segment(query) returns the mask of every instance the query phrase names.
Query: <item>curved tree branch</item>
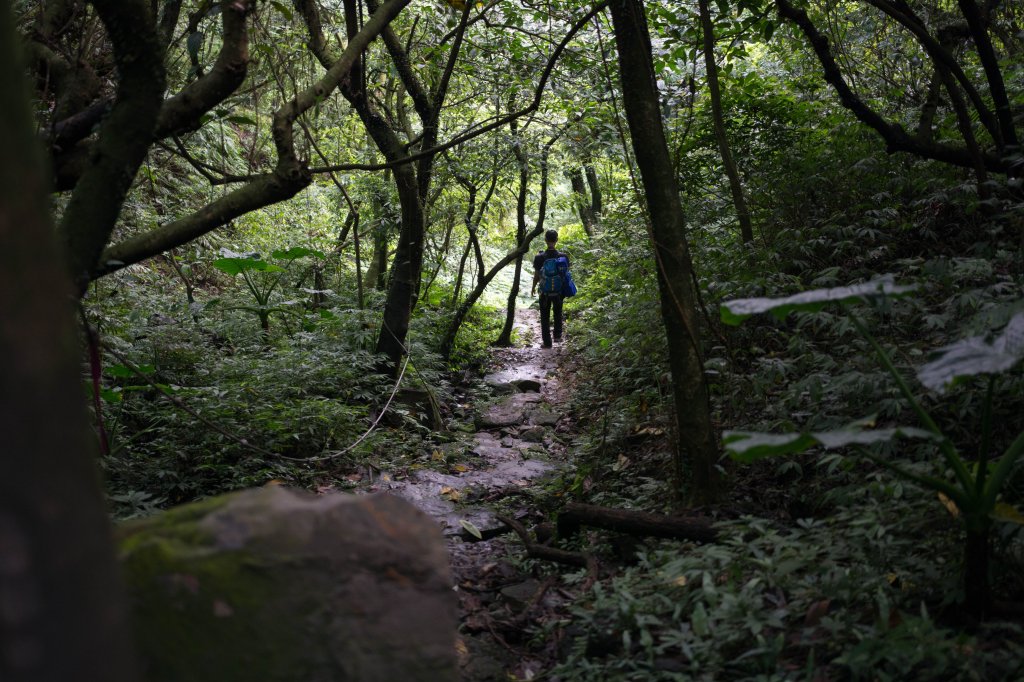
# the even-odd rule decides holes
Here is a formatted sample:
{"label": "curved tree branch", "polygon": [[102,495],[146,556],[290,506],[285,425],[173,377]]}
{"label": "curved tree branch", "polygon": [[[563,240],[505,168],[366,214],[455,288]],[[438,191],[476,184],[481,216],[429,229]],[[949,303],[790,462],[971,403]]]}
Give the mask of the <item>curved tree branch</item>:
{"label": "curved tree branch", "polygon": [[70,272],[78,290],[83,291],[112,232],[129,188],[152,142],[155,123],[161,107],[165,75],[158,38],[146,0],[91,0],[112,42],[119,75],[117,95],[91,153],[89,164],[77,184],[59,226],[59,231],[68,246]]}
{"label": "curved tree branch", "polygon": [[974,0],[958,0],[958,4],[967,22],[970,32],[989,84],[989,89],[996,108],[996,116],[999,122],[1004,142],[1008,145],[1015,146],[1019,143],[1011,109],[998,59],[987,31],[987,18]]}
{"label": "curved tree branch", "polygon": [[452,148],[481,135],[501,127],[513,121],[536,111],[540,106],[547,83],[556,64],[569,43],[584,26],[607,6],[609,0],[601,0],[576,22],[571,27],[552,53],[543,69],[530,104],[518,110],[497,118],[489,123],[473,129],[441,144],[404,157],[397,160],[389,160],[385,163],[371,164],[352,163],[312,168],[310,172],[319,173],[353,170],[388,170],[400,165],[414,162]]}
{"label": "curved tree branch", "polygon": [[254,178],[248,183],[191,215],[128,239],[107,249],[103,253],[95,276],[108,274],[188,242],[221,226],[244,213],[291,198],[310,183],[310,171],[299,160],[294,149],[294,125],[298,117],[313,107],[345,79],[368,45],[411,0],[390,0],[366,22],[362,30],[352,38],[339,58],[318,81],[281,106],[274,114],[272,132],[278,157],[277,165],[272,173]]}
{"label": "curved tree branch", "polygon": [[[966,147],[922,140],[913,137],[899,125],[889,122],[854,93],[845,80],[841,70],[834,58],[827,38],[817,29],[804,10],[795,7],[786,0],[774,0],[780,16],[796,25],[806,36],[823,68],[825,79],[836,91],[844,107],[848,109],[861,121],[876,131],[886,143],[888,152],[908,152],[926,158],[961,167],[975,169],[975,161]],[[1011,170],[1008,160],[991,153],[985,153],[980,157],[987,171],[1005,174]]]}
{"label": "curved tree branch", "polygon": [[963,89],[986,129],[998,146],[1002,147],[1003,137],[993,112],[985,103],[980,94],[949,50],[933,37],[908,5],[900,0],[895,5],[885,0],[867,0],[867,2],[898,22],[914,35],[938,68],[946,68]]}
{"label": "curved tree branch", "polygon": [[254,0],[234,0],[221,3],[221,11],[223,31],[222,46],[217,59],[210,71],[164,102],[157,125],[156,135],[159,139],[198,127],[201,116],[235,92],[246,78],[249,60],[246,17],[252,9]]}

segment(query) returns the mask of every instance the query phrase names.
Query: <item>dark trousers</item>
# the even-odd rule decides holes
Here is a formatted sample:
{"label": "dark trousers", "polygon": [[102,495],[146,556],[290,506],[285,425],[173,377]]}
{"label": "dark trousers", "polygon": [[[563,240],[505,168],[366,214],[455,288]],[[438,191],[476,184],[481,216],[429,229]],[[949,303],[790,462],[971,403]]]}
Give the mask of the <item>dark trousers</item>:
{"label": "dark trousers", "polygon": [[554,313],[554,339],[561,339],[562,333],[563,316],[562,312],[563,298],[560,296],[550,296],[541,293],[540,301],[542,340],[543,344],[549,346],[552,344],[551,325],[551,313],[553,307]]}

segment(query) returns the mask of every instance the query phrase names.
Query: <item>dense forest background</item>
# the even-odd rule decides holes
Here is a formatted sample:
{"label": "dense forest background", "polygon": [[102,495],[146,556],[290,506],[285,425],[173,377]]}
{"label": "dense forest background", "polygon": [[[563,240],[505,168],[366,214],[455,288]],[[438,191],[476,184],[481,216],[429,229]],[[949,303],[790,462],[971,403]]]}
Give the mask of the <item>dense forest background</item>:
{"label": "dense forest background", "polygon": [[[113,634],[83,624],[117,606],[106,511],[90,467],[98,461],[106,505],[118,521],[271,480],[311,490],[360,488],[361,473],[431,465],[431,454],[474,431],[470,397],[494,347],[537,343],[513,330],[514,308],[530,306],[531,258],[545,229],[559,230],[581,292],[567,307],[570,463],[541,495],[550,510],[567,500],[650,511],[698,513],[715,519],[723,540],[703,546],[649,541],[605,578],[565,573],[565,585],[584,586],[570,611],[527,632],[527,641],[571,631],[551,679],[1020,679],[1024,657],[1024,464],[1024,251],[1024,8],[1014,2],[865,0],[574,3],[375,0],[15,0],[2,4],[3,93],[15,103],[0,121],[3,205],[4,429],[13,436],[2,519],[20,519],[54,590],[52,610],[89,661],[118,637],[119,617],[101,617]],[[377,417],[397,384],[396,406]]]}

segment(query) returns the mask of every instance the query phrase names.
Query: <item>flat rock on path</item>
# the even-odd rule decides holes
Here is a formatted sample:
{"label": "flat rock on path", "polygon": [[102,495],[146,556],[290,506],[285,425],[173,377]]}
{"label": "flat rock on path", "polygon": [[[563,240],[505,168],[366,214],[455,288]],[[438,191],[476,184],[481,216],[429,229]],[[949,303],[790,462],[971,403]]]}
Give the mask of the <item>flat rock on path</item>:
{"label": "flat rock on path", "polygon": [[[553,434],[553,428],[561,416],[553,405],[558,385],[556,373],[561,351],[560,345],[548,350],[536,347],[497,349],[493,354],[499,369],[483,378],[485,382],[500,394],[510,389],[518,392],[504,395],[478,410],[472,452],[477,457],[472,467],[458,473],[446,474],[424,468],[413,471],[403,480],[387,479],[382,486],[390,493],[407,499],[438,521],[447,536],[465,538],[473,532],[466,527],[492,531],[500,526],[489,507],[467,503],[466,491],[475,491],[478,497],[487,497],[488,492],[513,486],[523,488],[556,468],[555,463],[564,450]],[[517,311],[517,324],[523,332],[537,327],[537,310],[521,309]]]}

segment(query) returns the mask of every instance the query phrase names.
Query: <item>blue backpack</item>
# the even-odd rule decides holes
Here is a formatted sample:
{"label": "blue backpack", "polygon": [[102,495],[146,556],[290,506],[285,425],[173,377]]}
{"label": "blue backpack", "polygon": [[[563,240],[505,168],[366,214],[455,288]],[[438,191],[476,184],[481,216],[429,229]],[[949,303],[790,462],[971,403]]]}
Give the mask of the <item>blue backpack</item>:
{"label": "blue backpack", "polygon": [[576,294],[577,290],[570,273],[568,259],[564,254],[556,257],[548,258],[544,261],[541,273],[542,275],[540,286],[541,293],[550,297],[557,296],[570,297]]}

